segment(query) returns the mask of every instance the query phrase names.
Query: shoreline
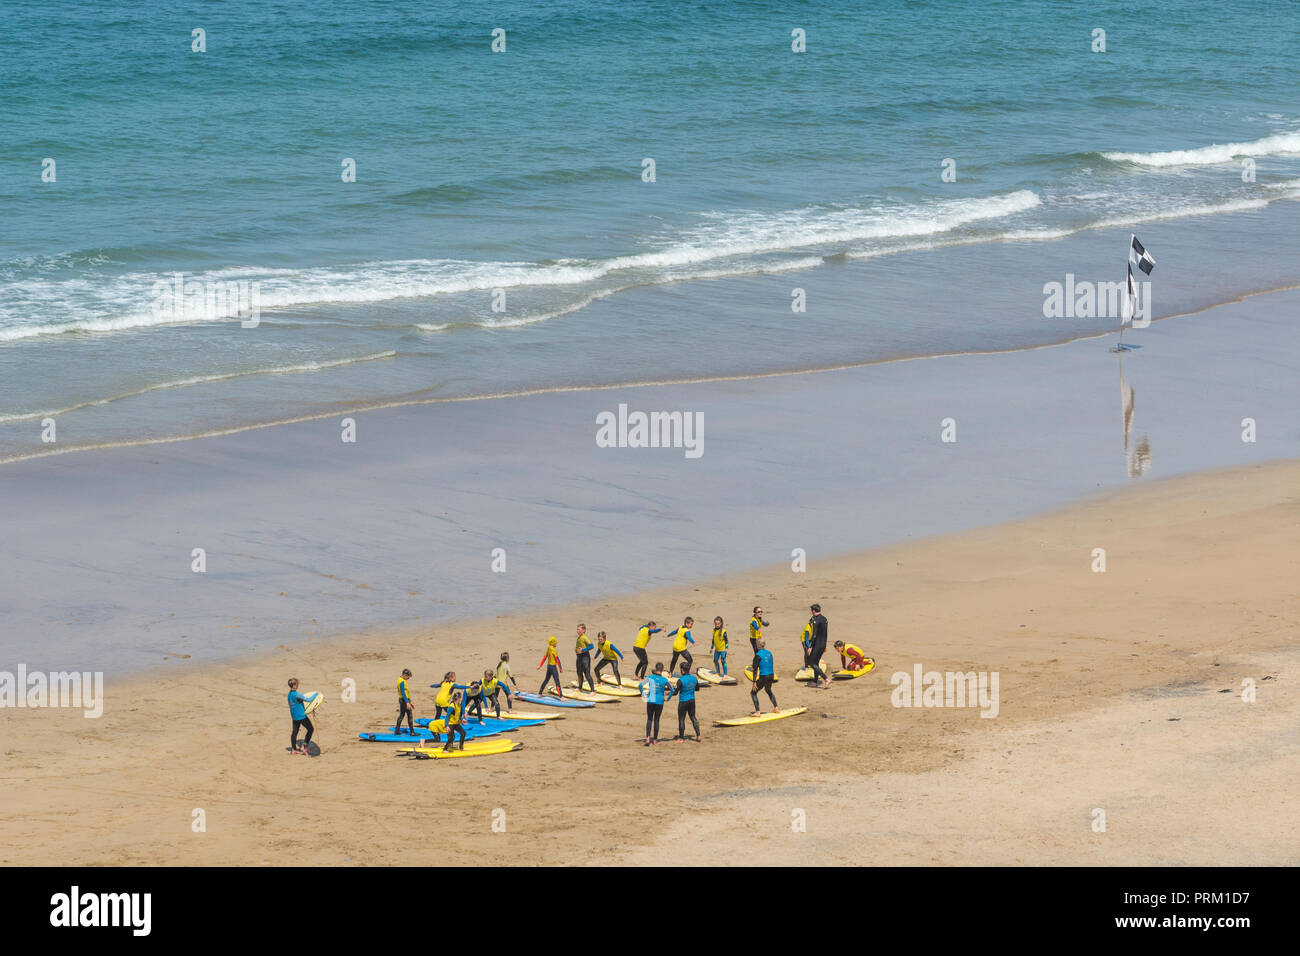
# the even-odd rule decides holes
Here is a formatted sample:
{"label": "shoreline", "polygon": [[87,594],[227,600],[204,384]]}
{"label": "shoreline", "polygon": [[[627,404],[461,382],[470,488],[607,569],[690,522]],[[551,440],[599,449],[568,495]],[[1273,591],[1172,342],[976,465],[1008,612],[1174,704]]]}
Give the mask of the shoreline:
{"label": "shoreline", "polygon": [[[290,845],[295,863],[375,865],[473,859],[491,842],[520,863],[552,858],[585,865],[648,862],[671,850],[682,865],[711,863],[720,839],[739,860],[780,863],[1013,863],[1294,865],[1300,858],[1300,818],[1285,770],[1300,754],[1288,727],[1300,718],[1300,700],[1285,689],[1300,676],[1293,639],[1300,612],[1292,584],[1300,563],[1293,535],[1300,513],[1300,460],[1174,478],[1111,492],[1027,519],[835,557],[798,576],[783,565],[543,612],[487,617],[455,628],[454,644],[433,643],[423,627],[370,639],[302,640],[239,661],[198,663],[160,683],[155,675],[110,679],[104,717],[90,721],[71,711],[5,710],[10,795],[0,817],[5,863],[26,865],[53,848],[89,864],[275,864]],[[525,749],[496,759],[416,763],[393,760],[394,747],[355,739],[391,718],[390,688],[402,666],[414,668],[418,716],[432,708],[428,684],[448,666],[466,674],[508,646],[523,687],[540,679],[530,665],[548,630],[560,635],[567,682],[573,622],[580,619],[626,645],[640,615],[692,611],[699,621],[723,612],[733,636],[732,670],[744,663],[743,609],[763,602],[781,681],[775,686],[782,706],[808,705],[810,714],[769,726],[718,730],[711,720],[749,710],[746,687],[711,688],[700,694],[704,742],[641,747],[638,699],[586,710],[511,734]],[[853,639],[879,662],[868,676],[818,692],[790,681],[801,607],[821,600],[835,637]],[[890,674],[916,666],[1002,672],[999,716],[986,721],[974,710],[891,707]],[[399,860],[389,850],[406,824],[372,809],[374,794],[451,786],[461,795],[440,817],[439,843],[404,843]],[[282,684],[290,673],[329,698],[316,723],[323,757],[299,762],[285,753]],[[1090,571],[1090,549],[1102,542],[1111,556],[1107,574]],[[1236,694],[1246,676],[1258,682],[1258,700],[1246,705]],[[511,821],[505,836],[490,831],[491,813],[501,807]],[[1093,807],[1108,809],[1106,836],[1090,827]],[[356,681],[357,703],[337,699],[343,679]],[[206,810],[206,834],[188,828],[194,807]],[[791,809],[807,813],[807,833],[791,832]],[[80,755],[75,783],[66,773],[69,745]]]}
{"label": "shoreline", "polygon": [[[161,445],[226,437],[242,433],[323,420],[341,415],[349,415],[411,407],[524,398],[546,395],[753,381],[848,371],[885,365],[954,358],[1008,355],[1058,348],[1119,334],[1115,328],[1057,341],[999,349],[958,351],[884,358],[821,367],[790,369],[731,375],[690,377],[582,385],[569,385],[501,392],[341,405],[328,411],[192,434],[153,437],[78,446],[0,457],[1,466],[69,454]],[[1191,316],[1245,302],[1254,298],[1300,290],[1300,285],[1292,284],[1243,293],[1186,311],[1151,318],[1151,324]],[[33,419],[50,413],[23,413],[23,417]]]}
{"label": "shoreline", "polygon": [[[1023,518],[1105,489],[1166,476],[1300,457],[1300,437],[1279,426],[1300,402],[1300,377],[1278,371],[1300,365],[1300,340],[1286,315],[1300,293],[1289,290],[1147,329],[1146,347],[1116,356],[1090,340],[1009,353],[890,363],[764,379],[544,394],[520,398],[402,407],[356,416],[357,442],[343,442],[336,423],[314,421],[200,441],[107,450],[96,456],[94,492],[88,495],[82,458],[57,455],[0,469],[6,488],[0,514],[11,536],[3,565],[12,598],[0,613],[0,656],[40,669],[140,672],[168,658],[225,659],[292,640],[413,623],[440,630],[472,614],[577,602],[769,566],[800,549],[811,564],[837,554]],[[706,420],[702,458],[685,458],[679,448],[599,448],[594,424],[614,401],[634,409],[677,407]],[[1256,442],[1243,441],[1240,422],[1258,421]],[[191,566],[197,548],[205,554],[204,574]],[[509,562],[493,569],[497,551]]]}

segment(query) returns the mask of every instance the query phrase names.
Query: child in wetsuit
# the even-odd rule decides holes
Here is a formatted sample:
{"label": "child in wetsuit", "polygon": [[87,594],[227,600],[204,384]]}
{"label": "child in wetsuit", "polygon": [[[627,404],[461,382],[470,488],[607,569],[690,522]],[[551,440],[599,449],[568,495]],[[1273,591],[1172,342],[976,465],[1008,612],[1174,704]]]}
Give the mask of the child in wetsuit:
{"label": "child in wetsuit", "polygon": [[690,664],[683,661],[677,689],[679,732],[676,740],[685,740],[685,722],[688,716],[694,728],[696,743],[701,739],[700,728],[695,709],[695,699],[699,678],[690,672]]}
{"label": "child in wetsuit", "polygon": [[[288,682],[288,703],[293,724],[292,728],[290,752],[294,754],[308,754],[314,728],[305,711],[306,698],[298,691],[299,681],[295,678],[290,678]],[[302,746],[298,744],[298,733],[301,726],[306,728],[306,736]]]}
{"label": "child in wetsuit", "polygon": [[560,680],[561,667],[557,647],[558,639],[552,635],[548,640],[548,645],[544,656],[537,666],[539,670],[545,663],[546,667],[546,674],[537,695],[543,695],[552,679],[555,685],[555,693],[557,697],[563,698]]}
{"label": "child in wetsuit", "polygon": [[729,642],[727,633],[725,629],[723,620],[720,616],[715,618],[712,636],[713,662],[715,672],[727,676],[727,653]]}
{"label": "child in wetsuit", "polygon": [[607,639],[606,633],[602,631],[598,633],[597,647],[600,657],[595,669],[595,676],[599,680],[602,670],[607,666],[612,667],[615,681],[621,687],[622,681],[618,663],[623,657],[621,651]]}
{"label": "child in wetsuit", "polygon": [[397,725],[395,729],[395,733],[401,733],[403,720],[407,722],[410,734],[414,735],[413,718],[413,701],[410,695],[409,683],[412,673],[409,669],[404,669],[399,680],[398,689],[399,693]]}
{"label": "child in wetsuit", "polygon": [[774,667],[774,662],[770,651],[766,650],[764,639],[758,639],[756,643],[756,649],[752,667],[754,678],[751,688],[751,696],[754,707],[754,712],[752,716],[761,716],[758,694],[760,690],[765,690],[773,706],[773,713],[777,712],[779,708],[772,689],[775,674]]}

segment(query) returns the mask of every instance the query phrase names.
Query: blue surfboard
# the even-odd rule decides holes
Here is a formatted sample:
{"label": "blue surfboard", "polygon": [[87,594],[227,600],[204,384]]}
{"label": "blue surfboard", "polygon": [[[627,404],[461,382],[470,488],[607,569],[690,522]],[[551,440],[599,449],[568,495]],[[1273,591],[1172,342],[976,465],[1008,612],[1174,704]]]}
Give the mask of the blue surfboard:
{"label": "blue surfboard", "polygon": [[514,695],[517,699],[544,706],[571,708],[590,708],[596,705],[592,702],[565,699],[563,700],[553,697],[523,692],[518,692]]}

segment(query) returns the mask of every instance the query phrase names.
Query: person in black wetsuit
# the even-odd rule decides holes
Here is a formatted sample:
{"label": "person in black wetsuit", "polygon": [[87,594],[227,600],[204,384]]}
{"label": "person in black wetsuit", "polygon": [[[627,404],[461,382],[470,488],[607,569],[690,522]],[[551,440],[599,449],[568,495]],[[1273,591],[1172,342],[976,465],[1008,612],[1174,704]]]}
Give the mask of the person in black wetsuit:
{"label": "person in black wetsuit", "polygon": [[813,615],[811,623],[813,628],[812,639],[808,654],[809,665],[813,670],[813,680],[820,688],[828,688],[830,684],[829,677],[820,669],[820,662],[827,648],[828,636],[828,621],[822,613],[820,604],[813,604],[810,609]]}

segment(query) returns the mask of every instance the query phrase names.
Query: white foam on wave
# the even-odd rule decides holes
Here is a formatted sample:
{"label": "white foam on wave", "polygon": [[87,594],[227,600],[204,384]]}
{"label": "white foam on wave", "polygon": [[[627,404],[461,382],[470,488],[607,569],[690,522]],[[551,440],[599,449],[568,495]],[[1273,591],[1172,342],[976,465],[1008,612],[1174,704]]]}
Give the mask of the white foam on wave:
{"label": "white foam on wave", "polygon": [[1102,152],[1102,156],[1109,160],[1153,167],[1223,164],[1237,159],[1290,154],[1300,154],[1300,131],[1267,136],[1251,142],[1218,144],[1193,149],[1156,152]]}

